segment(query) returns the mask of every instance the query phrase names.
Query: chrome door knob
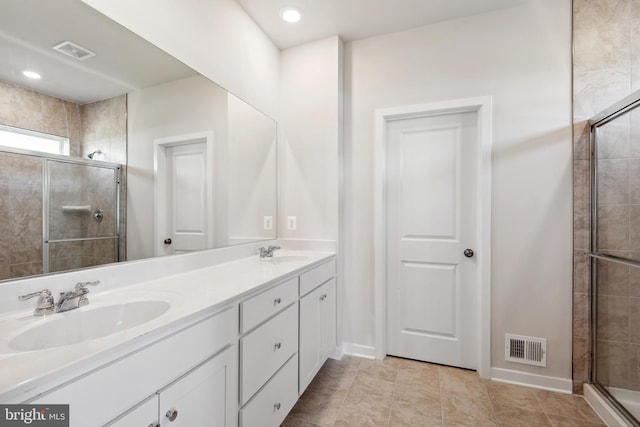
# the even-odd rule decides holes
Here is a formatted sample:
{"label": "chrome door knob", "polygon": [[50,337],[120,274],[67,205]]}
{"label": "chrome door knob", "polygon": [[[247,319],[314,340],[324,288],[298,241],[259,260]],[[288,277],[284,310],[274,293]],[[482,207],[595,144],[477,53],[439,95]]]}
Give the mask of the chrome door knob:
{"label": "chrome door knob", "polygon": [[464,256],[470,258],[474,256],[474,251],[471,249],[465,249],[463,253],[464,253]]}

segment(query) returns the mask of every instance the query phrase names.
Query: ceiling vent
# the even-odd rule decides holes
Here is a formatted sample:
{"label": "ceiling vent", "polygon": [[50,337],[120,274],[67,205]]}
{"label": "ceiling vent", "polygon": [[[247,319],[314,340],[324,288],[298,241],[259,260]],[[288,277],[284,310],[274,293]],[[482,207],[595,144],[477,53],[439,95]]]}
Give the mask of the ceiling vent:
{"label": "ceiling vent", "polygon": [[547,354],[546,343],[547,339],[505,334],[505,359],[506,361],[546,367],[546,355]]}
{"label": "ceiling vent", "polygon": [[95,53],[72,42],[68,41],[64,41],[64,42],[52,47],[52,49],[78,60],[82,61],[87,59],[96,55]]}

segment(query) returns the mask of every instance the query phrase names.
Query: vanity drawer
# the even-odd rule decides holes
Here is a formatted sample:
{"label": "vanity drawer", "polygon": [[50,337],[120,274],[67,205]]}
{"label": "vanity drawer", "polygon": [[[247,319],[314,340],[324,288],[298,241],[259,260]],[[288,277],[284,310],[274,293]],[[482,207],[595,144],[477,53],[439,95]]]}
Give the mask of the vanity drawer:
{"label": "vanity drawer", "polygon": [[312,291],[312,290],[326,282],[335,276],[336,272],[336,263],[334,259],[313,269],[300,275],[299,295],[302,296]]}
{"label": "vanity drawer", "polygon": [[255,392],[263,386],[267,381],[298,349],[298,304],[297,302],[241,339],[240,371],[241,375],[240,387],[241,405],[247,402]]}
{"label": "vanity drawer", "polygon": [[241,303],[240,307],[241,313],[241,333],[245,333],[280,311],[298,299],[298,278],[294,277]]}
{"label": "vanity drawer", "polygon": [[276,427],[280,425],[295,404],[298,397],[297,388],[297,376],[298,358],[296,353],[282,368],[256,395],[240,412],[240,423],[241,427],[254,427],[252,426]]}

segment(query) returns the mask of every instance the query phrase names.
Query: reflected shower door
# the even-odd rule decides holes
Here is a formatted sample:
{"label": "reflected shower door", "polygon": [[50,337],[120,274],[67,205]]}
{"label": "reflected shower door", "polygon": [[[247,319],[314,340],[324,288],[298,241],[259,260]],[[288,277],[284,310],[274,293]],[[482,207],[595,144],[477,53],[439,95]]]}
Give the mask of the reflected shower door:
{"label": "reflected shower door", "polygon": [[44,260],[45,272],[55,272],[81,268],[119,261],[118,251],[119,227],[119,187],[120,167],[105,165],[90,165],[85,162],[62,161],[48,159],[45,164],[44,243]]}

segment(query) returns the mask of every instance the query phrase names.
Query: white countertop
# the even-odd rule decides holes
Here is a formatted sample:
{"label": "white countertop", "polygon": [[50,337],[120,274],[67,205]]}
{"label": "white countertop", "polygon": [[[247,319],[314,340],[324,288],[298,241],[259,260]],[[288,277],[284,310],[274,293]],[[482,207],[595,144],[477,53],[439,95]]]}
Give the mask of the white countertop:
{"label": "white countertop", "polygon": [[[332,252],[310,252],[278,251],[273,260],[262,260],[254,256],[183,273],[100,293],[99,288],[91,288],[89,294],[90,304],[73,311],[37,317],[33,315],[34,301],[32,310],[6,313],[0,317],[0,403],[18,403],[42,393],[55,384],[60,384],[99,367],[192,324],[237,302],[244,297],[278,281],[319,264],[336,254]],[[60,316],[72,316],[83,310],[90,310],[119,303],[146,300],[167,301],[171,306],[164,314],[143,324],[99,338],[68,345],[33,351],[16,351],[8,345],[12,339],[24,331]]]}

